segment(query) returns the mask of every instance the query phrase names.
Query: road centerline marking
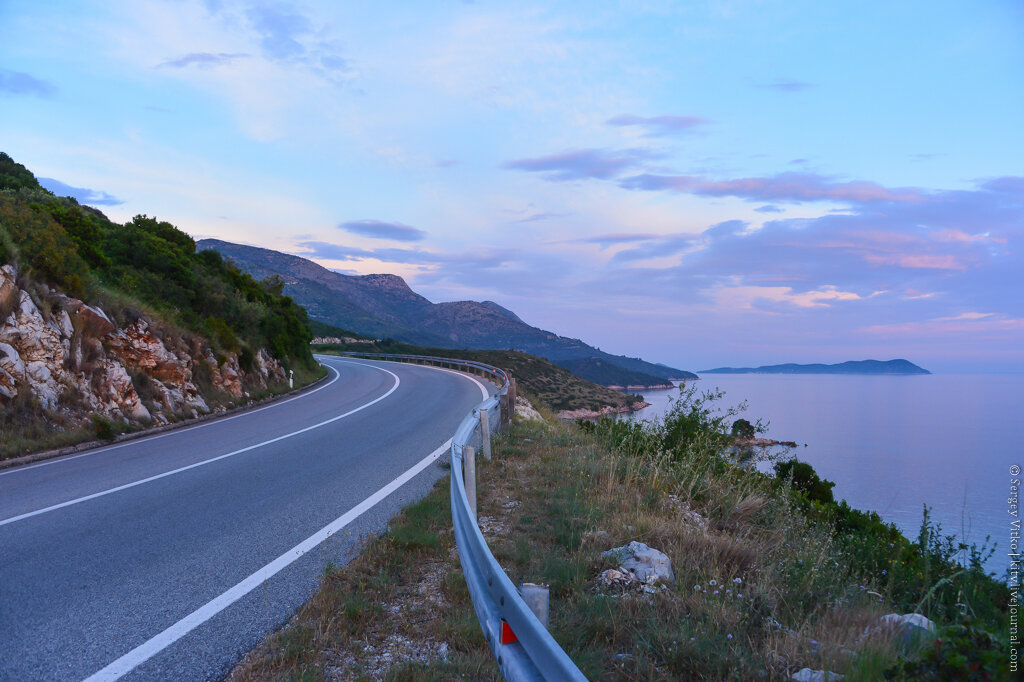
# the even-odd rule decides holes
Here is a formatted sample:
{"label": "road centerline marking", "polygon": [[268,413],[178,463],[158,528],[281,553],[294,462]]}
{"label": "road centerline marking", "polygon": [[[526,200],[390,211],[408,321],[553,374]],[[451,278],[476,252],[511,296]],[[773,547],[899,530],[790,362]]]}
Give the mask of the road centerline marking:
{"label": "road centerline marking", "polygon": [[396,382],[387,392],[373,400],[345,413],[307,427],[243,448],[208,459],[132,482],[36,510],[0,520],[0,527],[46,513],[94,499],[203,466],[259,448],[321,427],[347,417],[371,406],[390,396],[399,386],[401,381],[397,375],[386,369],[363,363],[352,363],[374,368],[392,376]]}

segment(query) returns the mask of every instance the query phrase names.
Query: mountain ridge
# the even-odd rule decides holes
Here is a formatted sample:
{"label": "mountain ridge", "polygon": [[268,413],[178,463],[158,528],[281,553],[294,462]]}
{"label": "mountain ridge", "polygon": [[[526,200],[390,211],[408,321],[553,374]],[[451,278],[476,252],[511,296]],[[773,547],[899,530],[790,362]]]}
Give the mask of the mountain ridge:
{"label": "mountain ridge", "polygon": [[257,278],[282,277],[285,293],[306,308],[311,318],[346,329],[380,338],[388,337],[416,345],[458,349],[515,349],[545,357],[553,362],[597,358],[625,369],[665,380],[696,379],[693,373],[640,359],[606,353],[577,339],[566,337],[529,325],[513,312],[494,302],[461,301],[433,303],[410,288],[403,278],[390,274],[346,275],[334,272],[302,257],[253,246],[242,245],[214,239],[197,241],[197,248],[216,250],[242,270]]}
{"label": "mountain ridge", "polygon": [[775,365],[766,365],[754,368],[723,367],[701,370],[701,374],[850,374],[873,375],[914,375],[931,374],[931,372],[905,359],[894,359],[886,361],[871,360],[853,361],[831,364],[814,363],[808,364],[787,363]]}

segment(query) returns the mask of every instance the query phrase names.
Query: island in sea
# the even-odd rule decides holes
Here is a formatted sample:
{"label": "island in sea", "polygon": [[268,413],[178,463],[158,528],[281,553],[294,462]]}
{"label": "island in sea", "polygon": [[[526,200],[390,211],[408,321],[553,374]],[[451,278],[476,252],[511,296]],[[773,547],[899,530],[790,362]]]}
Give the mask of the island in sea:
{"label": "island in sea", "polygon": [[746,368],[725,367],[703,370],[699,374],[845,374],[868,375],[926,375],[932,372],[904,359],[895,359],[886,361],[871,360],[851,361],[834,364],[800,364],[792,363]]}

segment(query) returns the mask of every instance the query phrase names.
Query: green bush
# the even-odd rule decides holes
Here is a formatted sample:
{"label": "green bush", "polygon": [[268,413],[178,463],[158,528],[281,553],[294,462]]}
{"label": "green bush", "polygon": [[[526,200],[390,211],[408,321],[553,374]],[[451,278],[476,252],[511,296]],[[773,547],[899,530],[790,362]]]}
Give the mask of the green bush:
{"label": "green bush", "polygon": [[756,435],[756,431],[755,426],[745,419],[741,418],[736,420],[733,424],[731,430],[731,434],[733,437],[745,439],[753,439]]}
{"label": "green bush", "polygon": [[176,324],[210,339],[218,352],[239,351],[244,366],[251,368],[257,348],[266,348],[273,357],[307,368],[316,366],[307,344],[313,338],[305,311],[282,293],[283,281],[259,282],[225,261],[213,250],[197,253],[194,239],[168,222],[140,214],[124,225],[112,222],[97,211],[79,205],[74,199],[57,197],[41,188],[28,170],[0,152],[0,254],[4,261],[15,258],[31,277],[53,284],[73,296],[89,300],[100,290],[111,292],[115,297],[138,302]]}
{"label": "green bush", "polygon": [[832,490],[835,485],[832,481],[821,479],[810,464],[794,459],[775,463],[774,468],[776,475],[779,480],[789,481],[792,486],[804,494],[810,501],[828,504],[833,503],[834,499]]}
{"label": "green bush", "polygon": [[917,659],[903,660],[884,672],[887,680],[911,681],[954,680],[965,682],[993,682],[1010,679],[1009,658],[1000,642],[989,632],[976,626],[969,617],[961,622],[940,629],[935,643]]}
{"label": "green bush", "polygon": [[0,192],[0,226],[4,239],[14,245],[22,267],[30,275],[55,284],[73,296],[85,296],[89,290],[88,266],[80,256],[75,242],[45,208],[37,204],[27,204],[8,192]]}

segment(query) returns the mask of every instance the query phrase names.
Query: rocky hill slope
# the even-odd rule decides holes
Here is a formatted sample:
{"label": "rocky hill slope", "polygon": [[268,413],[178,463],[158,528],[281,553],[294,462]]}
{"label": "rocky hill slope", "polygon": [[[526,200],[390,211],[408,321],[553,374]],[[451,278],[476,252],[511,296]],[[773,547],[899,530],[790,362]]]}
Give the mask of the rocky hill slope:
{"label": "rocky hill slope", "polygon": [[153,319],[143,315],[119,327],[103,310],[44,286],[35,288],[36,297],[19,286],[17,268],[10,264],[0,267],[0,310],[12,310],[0,325],[0,399],[9,404],[34,400],[45,410],[63,412],[65,416],[78,417],[95,414],[115,419],[164,423],[181,415],[194,416],[212,411],[205,394],[216,392],[235,398],[249,397],[246,387],[266,388],[269,382],[283,382],[286,377],[281,364],[260,348],[249,371],[241,369],[237,353],[229,352],[218,360],[208,342],[196,335],[169,332]]}
{"label": "rocky hill slope", "polygon": [[58,197],[39,186],[31,172],[0,152],[0,459],[131,429],[193,417],[287,387],[290,370],[299,382],[311,379],[319,370],[308,349],[312,334],[304,311],[281,293],[279,281],[258,282],[211,252],[197,253],[192,238],[168,223],[141,215],[122,225],[68,197]]}
{"label": "rocky hill slope", "polygon": [[311,318],[340,327],[380,338],[388,337],[422,346],[477,349],[516,349],[556,361],[597,358],[623,369],[650,375],[627,383],[640,386],[652,376],[660,380],[697,378],[692,373],[639,359],[608,354],[583,342],[528,325],[512,312],[491,301],[467,301],[434,303],[413,291],[400,276],[384,274],[353,276],[336,273],[303,258],[266,249],[208,239],[198,242],[197,248],[216,250],[243,270],[258,278],[276,275],[282,278],[285,292],[306,308]]}

